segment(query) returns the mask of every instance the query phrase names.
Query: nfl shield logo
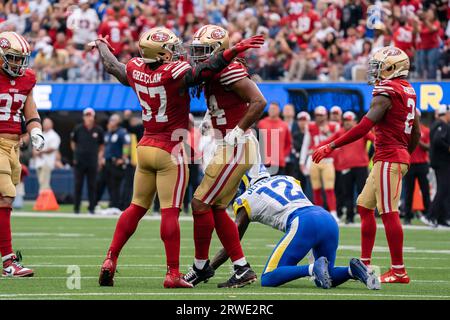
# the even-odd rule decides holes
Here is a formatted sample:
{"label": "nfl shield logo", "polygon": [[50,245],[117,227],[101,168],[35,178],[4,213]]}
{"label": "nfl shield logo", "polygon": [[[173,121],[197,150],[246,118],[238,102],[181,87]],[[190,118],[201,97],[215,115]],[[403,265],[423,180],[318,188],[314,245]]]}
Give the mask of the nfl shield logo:
{"label": "nfl shield logo", "polygon": [[13,87],[16,83],[15,80],[11,80],[10,83]]}

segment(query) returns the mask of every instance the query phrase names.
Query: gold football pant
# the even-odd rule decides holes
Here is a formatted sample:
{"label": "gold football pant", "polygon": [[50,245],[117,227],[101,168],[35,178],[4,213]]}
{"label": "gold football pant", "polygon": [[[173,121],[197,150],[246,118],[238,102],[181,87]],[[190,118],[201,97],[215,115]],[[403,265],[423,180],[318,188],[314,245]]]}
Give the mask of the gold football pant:
{"label": "gold football pant", "polygon": [[19,143],[20,142],[3,138],[0,138],[0,196],[6,197],[10,197],[14,198],[16,195],[16,190],[15,186],[20,182],[21,169],[21,165],[19,161]]}
{"label": "gold football pant", "polygon": [[189,176],[189,172],[187,162],[184,157],[184,152],[181,146],[178,151],[171,154],[164,150],[156,147],[148,146],[137,146],[137,166],[134,179],[133,196],[132,203],[147,209],[151,206],[155,194],[157,191],[161,208],[181,208]]}
{"label": "gold football pant", "polygon": [[377,161],[374,165],[367,179],[363,189],[357,200],[357,205],[373,210],[376,206],[380,214],[391,212],[398,211],[399,201],[401,193],[402,181],[403,176],[407,173],[408,167],[406,164],[381,161]]}
{"label": "gold football pant", "polygon": [[257,139],[248,138],[244,143],[240,143],[234,146],[226,144],[218,145],[213,158],[206,168],[204,177],[194,194],[194,198],[199,200],[206,204],[213,205],[228,206],[237,191],[239,184],[243,176],[252,166],[256,160],[258,152],[255,140]]}

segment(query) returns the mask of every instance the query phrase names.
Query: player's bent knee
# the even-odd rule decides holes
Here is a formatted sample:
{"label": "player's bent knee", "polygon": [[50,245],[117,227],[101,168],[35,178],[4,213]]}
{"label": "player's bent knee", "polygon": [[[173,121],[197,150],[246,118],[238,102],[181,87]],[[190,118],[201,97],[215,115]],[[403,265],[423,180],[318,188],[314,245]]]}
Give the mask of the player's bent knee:
{"label": "player's bent knee", "polygon": [[11,208],[14,200],[14,198],[10,197],[6,197],[0,196],[0,209],[1,207],[6,208]]}
{"label": "player's bent knee", "polygon": [[266,287],[275,287],[279,286],[280,282],[278,281],[277,280],[276,274],[273,272],[269,272],[267,273],[263,273],[261,276],[261,286]]}
{"label": "player's bent knee", "polygon": [[193,212],[203,212],[210,211],[208,210],[212,207],[208,204],[204,203],[201,201],[195,198],[193,198],[191,204],[191,205]]}

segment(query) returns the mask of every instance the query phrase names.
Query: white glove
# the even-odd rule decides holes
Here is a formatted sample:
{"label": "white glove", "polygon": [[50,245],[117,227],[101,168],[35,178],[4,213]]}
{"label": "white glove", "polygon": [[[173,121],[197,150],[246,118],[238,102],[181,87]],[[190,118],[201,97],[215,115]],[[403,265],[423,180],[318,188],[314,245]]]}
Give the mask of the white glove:
{"label": "white glove", "polygon": [[228,144],[232,146],[236,145],[243,137],[245,132],[240,127],[236,126],[232,131],[228,132],[224,138],[224,141]]}
{"label": "white glove", "polygon": [[31,140],[32,144],[35,149],[35,150],[40,151],[44,148],[45,142],[42,131],[40,128],[33,128],[30,133]]}

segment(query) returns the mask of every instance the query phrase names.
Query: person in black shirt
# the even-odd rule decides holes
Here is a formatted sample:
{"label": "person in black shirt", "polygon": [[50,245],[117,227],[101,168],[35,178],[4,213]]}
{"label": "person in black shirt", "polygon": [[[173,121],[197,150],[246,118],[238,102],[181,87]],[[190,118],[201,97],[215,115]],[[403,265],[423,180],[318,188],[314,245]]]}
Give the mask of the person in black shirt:
{"label": "person in black shirt", "polygon": [[82,193],[82,188],[85,176],[87,177],[88,189],[89,205],[88,209],[90,213],[94,213],[96,202],[96,183],[99,159],[103,159],[104,145],[104,132],[102,128],[95,124],[95,111],[91,108],[86,108],[83,112],[83,124],[80,124],[75,127],[71,134],[71,147],[74,153],[75,194],[74,195],[74,209],[75,213],[79,213]]}
{"label": "person in black shirt", "polygon": [[450,126],[450,108],[442,104],[438,111],[438,118],[431,127],[430,132],[431,145],[430,152],[430,159],[431,167],[435,170],[437,186],[436,189],[436,194],[431,205],[430,211],[429,220],[434,226],[440,225],[448,227],[450,226],[447,220],[449,218],[450,206]]}

